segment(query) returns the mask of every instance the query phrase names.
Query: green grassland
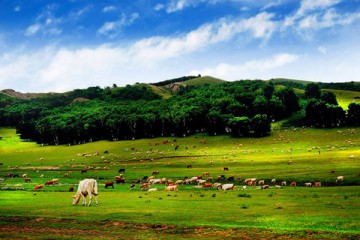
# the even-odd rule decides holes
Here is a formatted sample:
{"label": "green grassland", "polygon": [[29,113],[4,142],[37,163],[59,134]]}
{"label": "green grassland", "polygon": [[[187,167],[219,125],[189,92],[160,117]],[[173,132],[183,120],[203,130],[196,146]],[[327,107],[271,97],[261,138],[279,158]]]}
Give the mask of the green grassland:
{"label": "green grassland", "polygon": [[[232,138],[228,136],[211,137],[201,134],[184,138],[165,138],[110,142],[102,141],[72,146],[42,146],[34,143],[21,141],[12,128],[1,128],[0,133],[0,163],[0,177],[5,179],[0,184],[0,238],[30,238],[29,234],[41,238],[70,238],[76,233],[79,239],[88,237],[86,231],[92,231],[93,239],[145,239],[233,239],[237,238],[264,239],[358,239],[360,235],[360,224],[358,220],[360,213],[360,159],[360,128],[350,129],[280,129],[272,131],[270,136],[262,138]],[[130,184],[145,176],[151,176],[153,171],[160,171],[157,177],[175,180],[201,175],[206,171],[216,180],[219,175],[235,176],[235,191],[221,191],[214,189],[203,189],[193,185],[180,185],[178,192],[164,192],[164,185],[154,185],[160,190],[156,192],[140,191],[138,183],[134,190],[129,189]],[[103,177],[99,182],[99,207],[71,206],[73,193],[67,191],[71,185],[75,187],[81,179]],[[259,186],[247,187],[246,191],[241,190],[245,178],[264,179],[271,189],[260,190]],[[126,184],[116,184],[114,189],[103,187],[106,181],[114,180],[119,168],[125,168]],[[284,186],[278,190],[269,181],[274,178],[278,181],[297,182],[297,187]],[[59,183],[34,192],[34,186],[59,177]],[[322,187],[304,187],[305,182],[321,181]],[[21,177],[25,173],[33,180],[27,184]],[[5,178],[9,173],[20,174],[20,178]],[[344,176],[344,182],[336,183],[336,176]],[[82,169],[87,169],[87,173],[80,174]],[[167,139],[172,140],[167,144],[162,143]],[[230,171],[222,171],[227,166]],[[64,177],[64,173],[69,173],[69,177]],[[99,152],[98,156],[92,155]]]}

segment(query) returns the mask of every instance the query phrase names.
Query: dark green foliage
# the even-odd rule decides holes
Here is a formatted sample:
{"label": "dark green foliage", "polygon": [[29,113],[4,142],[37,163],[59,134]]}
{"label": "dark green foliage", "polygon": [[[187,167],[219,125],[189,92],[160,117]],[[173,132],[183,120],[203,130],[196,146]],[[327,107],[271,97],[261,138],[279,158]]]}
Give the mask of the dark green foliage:
{"label": "dark green foliage", "polygon": [[[323,93],[322,100],[311,101],[304,103],[304,110],[295,115],[301,108],[299,102],[304,100],[299,99],[292,89],[288,87],[275,90],[273,82],[243,80],[233,82],[225,82],[214,85],[202,85],[183,88],[181,92],[168,99],[162,99],[146,84],[138,84],[121,87],[114,86],[110,88],[90,87],[86,89],[77,89],[71,92],[26,100],[20,100],[0,94],[0,126],[15,126],[22,137],[42,143],[55,144],[77,144],[105,139],[112,140],[147,138],[163,136],[185,136],[201,132],[205,132],[211,135],[230,134],[235,137],[250,136],[262,137],[269,134],[271,130],[271,122],[295,116],[286,123],[322,127],[333,127],[345,125],[346,114],[339,106],[335,105],[336,99],[332,93]],[[359,122],[357,105],[353,105],[349,110],[347,123],[355,125]],[[318,97],[319,90],[318,84],[307,84],[307,96]],[[190,76],[176,79],[176,81],[189,79]]]}
{"label": "dark green foliage", "polygon": [[360,104],[352,103],[348,106],[348,116],[347,121],[348,119],[348,125],[353,126],[360,126]]}
{"label": "dark green foliage", "polygon": [[313,98],[318,99],[320,98],[321,94],[320,88],[318,84],[314,83],[310,83],[305,86],[305,97],[309,99]]}

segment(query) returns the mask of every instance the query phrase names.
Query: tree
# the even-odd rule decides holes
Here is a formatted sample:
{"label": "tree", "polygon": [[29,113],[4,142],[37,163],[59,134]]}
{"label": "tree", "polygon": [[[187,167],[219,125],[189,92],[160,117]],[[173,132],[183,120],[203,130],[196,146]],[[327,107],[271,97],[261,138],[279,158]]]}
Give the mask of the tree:
{"label": "tree", "polygon": [[243,117],[234,117],[229,119],[228,124],[231,129],[231,132],[233,137],[237,137],[248,136],[250,131],[251,124],[251,120],[247,117],[245,116],[241,116]]}
{"label": "tree", "polygon": [[329,104],[336,105],[338,105],[337,98],[336,100],[336,95],[332,92],[325,92],[321,94],[321,98],[320,99],[325,102]]}
{"label": "tree", "polygon": [[348,105],[347,119],[348,125],[353,126],[360,126],[360,104],[352,103]]}
{"label": "tree", "polygon": [[267,116],[266,114],[258,114],[252,118],[252,129],[255,136],[260,137],[267,135],[271,130],[271,122]]}
{"label": "tree", "polygon": [[321,94],[320,88],[318,84],[314,83],[310,83],[306,85],[305,90],[305,97],[309,99],[313,98],[318,99],[320,98]]}

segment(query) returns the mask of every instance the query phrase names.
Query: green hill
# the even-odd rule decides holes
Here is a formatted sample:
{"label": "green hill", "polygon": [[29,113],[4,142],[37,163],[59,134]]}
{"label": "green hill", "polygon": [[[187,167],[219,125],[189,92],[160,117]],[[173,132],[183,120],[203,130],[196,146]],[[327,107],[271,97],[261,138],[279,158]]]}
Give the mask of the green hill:
{"label": "green hill", "polygon": [[184,82],[185,85],[190,86],[197,86],[207,84],[211,85],[213,84],[217,84],[222,83],[227,81],[217,78],[216,78],[209,76],[202,76],[204,77],[200,77],[188,80]]}

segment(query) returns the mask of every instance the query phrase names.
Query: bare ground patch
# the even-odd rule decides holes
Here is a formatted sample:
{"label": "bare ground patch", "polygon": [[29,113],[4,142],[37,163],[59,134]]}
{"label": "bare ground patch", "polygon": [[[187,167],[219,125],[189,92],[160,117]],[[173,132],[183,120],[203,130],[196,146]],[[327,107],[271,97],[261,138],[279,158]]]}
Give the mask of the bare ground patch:
{"label": "bare ground patch", "polygon": [[279,240],[292,239],[360,239],[360,234],[353,234],[329,232],[301,231],[290,232],[278,231],[270,229],[244,228],[232,228],[228,229],[213,227],[192,226],[188,227],[164,224],[135,223],[119,221],[100,221],[96,222],[80,221],[72,219],[42,218],[8,217],[0,217],[0,239],[75,239],[90,239],[128,239],[164,239],[168,240],[175,239],[253,239],[275,239]]}

